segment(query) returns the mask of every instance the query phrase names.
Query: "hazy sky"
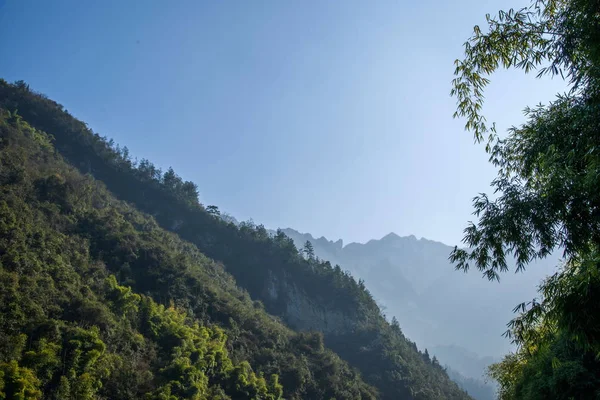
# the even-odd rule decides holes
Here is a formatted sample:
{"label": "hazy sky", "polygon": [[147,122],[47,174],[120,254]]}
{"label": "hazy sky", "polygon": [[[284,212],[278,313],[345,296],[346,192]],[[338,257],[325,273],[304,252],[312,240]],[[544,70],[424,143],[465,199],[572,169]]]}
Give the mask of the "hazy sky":
{"label": "hazy sky", "polygon": [[[462,55],[462,45],[475,24],[484,24],[484,16],[501,8],[524,6],[526,1],[338,1],[66,1],[0,0],[0,76],[10,81],[22,79],[61,104],[96,131],[128,147],[134,156],[147,158],[165,169],[171,166],[185,179],[198,183],[203,204],[215,204],[240,219],[252,219],[269,227],[288,227],[349,242],[379,238],[392,230],[401,235],[414,234],[450,244],[458,243],[471,212],[471,197],[486,189],[494,173],[481,146],[474,145],[471,135],[463,131],[463,121],[451,119],[456,102],[449,96],[454,59]],[[487,96],[486,114],[502,128],[521,122],[523,106],[549,101],[564,86],[560,81],[538,80],[515,72],[496,75]]]}

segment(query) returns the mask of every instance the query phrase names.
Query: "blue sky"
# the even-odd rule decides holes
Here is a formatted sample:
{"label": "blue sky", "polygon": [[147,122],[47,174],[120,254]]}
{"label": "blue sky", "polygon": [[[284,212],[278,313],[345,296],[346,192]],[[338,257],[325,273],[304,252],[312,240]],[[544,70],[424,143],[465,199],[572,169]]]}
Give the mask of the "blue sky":
{"label": "blue sky", "polygon": [[[10,81],[21,79],[60,103],[95,130],[128,147],[134,156],[147,158],[165,169],[171,166],[185,179],[198,183],[203,204],[215,204],[240,219],[252,219],[269,227],[291,227],[317,236],[363,242],[393,232],[458,244],[467,220],[471,218],[471,197],[487,189],[494,173],[481,146],[474,145],[471,135],[463,131],[463,121],[452,119],[455,103],[450,94],[454,58],[462,56],[462,45],[475,24],[484,24],[484,16],[501,8],[524,6],[526,1],[472,0],[458,1],[226,1],[68,1],[0,0],[0,77]],[[488,91],[485,113],[503,129],[523,121],[522,108],[549,100],[565,87],[563,82],[504,72],[495,76]]]}

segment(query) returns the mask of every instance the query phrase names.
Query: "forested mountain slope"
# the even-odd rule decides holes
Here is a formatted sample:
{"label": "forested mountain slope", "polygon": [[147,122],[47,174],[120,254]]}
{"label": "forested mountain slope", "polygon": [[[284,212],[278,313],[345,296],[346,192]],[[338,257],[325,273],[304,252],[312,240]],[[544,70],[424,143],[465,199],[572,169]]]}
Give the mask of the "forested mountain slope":
{"label": "forested mountain slope", "polygon": [[364,383],[357,373],[330,351],[324,349],[322,335],[314,333],[296,334],[265,313],[260,304],[253,301],[218,264],[201,255],[194,246],[161,229],[154,220],[111,196],[103,185],[67,166],[53,152],[49,137],[31,128],[18,117],[0,111],[0,398],[92,399],[97,397],[109,399],[148,398],[159,399],[247,398],[278,399],[283,394],[288,398],[375,398],[376,391]]}
{"label": "forested mountain slope", "polygon": [[[94,392],[106,398],[138,398],[144,393],[167,399],[220,396],[224,398],[279,398],[282,389],[285,398],[463,399],[469,397],[454,384],[439,364],[425,356],[403,335],[398,324],[388,325],[366,288],[331,264],[301,257],[291,239],[280,232],[272,238],[262,226],[229,224],[198,202],[195,184],[182,181],[171,169],[164,174],[147,161],[133,162],[126,152],[96,134],[63,110],[62,106],[30,90],[23,82],[12,85],[0,80],[0,106],[2,110],[2,192],[2,289],[3,301],[2,361],[4,390],[15,390],[13,382],[30,381],[30,393],[38,391],[61,398],[61,390]],[[298,330],[318,330],[325,334],[292,332],[264,311],[262,306]],[[327,348],[361,371],[366,385],[357,373]],[[80,330],[87,339],[71,339]],[[63,164],[59,155],[80,171]],[[72,357],[51,357],[72,352]],[[236,282],[250,294],[236,289]]]}

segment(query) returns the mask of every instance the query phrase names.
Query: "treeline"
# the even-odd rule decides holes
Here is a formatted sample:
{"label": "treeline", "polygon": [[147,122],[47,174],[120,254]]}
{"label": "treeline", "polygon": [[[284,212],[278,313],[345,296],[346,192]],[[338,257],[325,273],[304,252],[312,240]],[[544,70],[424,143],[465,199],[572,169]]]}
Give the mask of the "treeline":
{"label": "treeline", "polygon": [[[83,123],[75,119],[58,104],[32,91],[22,81],[12,84],[0,81],[0,105],[8,110],[16,110],[31,125],[52,135],[55,147],[69,162],[84,173],[90,173],[105,184],[112,193],[154,217],[161,227],[175,231],[181,238],[191,241],[205,255],[223,263],[236,280],[255,300],[261,300],[270,313],[286,318],[290,300],[287,296],[286,285],[291,285],[322,308],[342,315],[349,324],[340,329],[312,326],[309,320],[288,320],[297,328],[313,328],[325,331],[325,344],[361,371],[365,380],[379,390],[381,398],[398,399],[460,399],[468,397],[449,378],[442,367],[426,359],[413,343],[404,337],[398,324],[388,324],[365,285],[326,262],[307,259],[300,254],[291,240],[280,231],[272,238],[263,226],[246,223],[239,227],[218,217],[214,208],[207,210],[198,201],[196,188],[192,183],[184,182],[171,170],[164,174],[147,161],[135,162],[130,159],[128,149],[120,149],[110,141],[94,133]],[[166,284],[172,285],[172,276],[161,274],[146,283],[156,287],[144,287],[142,291],[156,289]],[[179,286],[181,292],[189,291],[189,285],[186,281]],[[193,303],[195,295],[179,296]],[[274,285],[279,285],[277,292],[277,296],[272,295]],[[102,225],[95,221],[89,228]]]}

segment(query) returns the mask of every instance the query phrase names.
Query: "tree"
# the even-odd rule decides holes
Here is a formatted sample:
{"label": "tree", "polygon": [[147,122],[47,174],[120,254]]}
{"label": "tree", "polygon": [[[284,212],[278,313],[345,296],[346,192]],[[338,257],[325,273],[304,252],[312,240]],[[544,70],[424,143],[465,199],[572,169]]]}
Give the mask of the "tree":
{"label": "tree", "polygon": [[171,166],[169,168],[164,174],[162,178],[162,181],[166,188],[170,190],[177,190],[178,188],[182,183],[181,179],[179,178]]}
{"label": "tree", "polygon": [[423,354],[423,357],[426,362],[429,363],[431,362],[431,359],[427,349],[426,348]]}
{"label": "tree", "polygon": [[206,211],[210,214],[214,216],[218,216],[221,214],[217,206],[213,205],[210,205],[206,207]]}
{"label": "tree", "polygon": [[[538,69],[538,77],[547,74],[565,76],[573,86],[573,93],[578,93],[578,89],[590,88],[594,90],[598,89],[598,73],[600,53],[599,22],[596,15],[598,6],[596,0],[533,0],[530,6],[518,10],[500,11],[496,17],[485,15],[490,31],[484,34],[479,26],[475,26],[473,35],[465,44],[465,59],[455,61],[455,77],[451,94],[457,98],[457,109],[454,117],[465,117],[467,121],[465,128],[474,133],[475,138],[479,143],[487,133],[490,142],[497,138],[494,123],[489,128],[481,112],[484,101],[483,91],[490,81],[487,77],[500,67],[522,69],[527,73]],[[486,149],[491,152],[491,146]]]}
{"label": "tree", "polygon": [[391,326],[394,332],[400,333],[402,332],[398,321],[396,317],[394,315],[392,318]]}
{"label": "tree", "polygon": [[17,361],[13,360],[8,363],[0,363],[0,399],[13,399],[17,400],[34,399],[42,399],[42,394],[39,388],[40,383],[34,372],[29,369],[21,367],[18,365]]}
{"label": "tree", "polygon": [[[492,162],[498,169],[498,177],[491,183],[499,197],[493,200],[484,193],[474,198],[476,221],[466,228],[463,241],[468,249],[455,248],[450,257],[458,269],[468,270],[472,264],[491,280],[499,280],[499,273],[508,271],[507,256],[515,256],[517,270],[522,270],[533,260],[547,256],[561,248],[565,261],[561,270],[546,280],[540,287],[541,300],[521,304],[514,310],[522,312],[510,324],[509,336],[519,345],[519,350],[491,369],[491,375],[499,381],[501,398],[562,398],[600,395],[599,383],[587,384],[587,391],[573,389],[586,384],[584,371],[599,372],[598,358],[590,355],[600,355],[600,298],[600,147],[600,20],[598,16],[598,2],[594,0],[535,0],[529,7],[518,10],[500,11],[496,17],[487,16],[489,30],[485,33],[476,25],[472,37],[465,43],[465,60],[457,60],[452,92],[457,99],[456,116],[466,118],[466,129],[472,131],[477,142],[487,139],[486,149]],[[537,69],[539,76],[546,74],[559,75],[569,80],[570,92],[559,96],[550,104],[526,109],[527,122],[520,126],[511,128],[505,138],[498,137],[493,123],[488,127],[482,112],[484,87],[490,82],[488,76],[501,67],[523,69],[526,73]],[[569,365],[570,380],[559,379],[568,375],[557,365]]]}
{"label": "tree", "polygon": [[[492,184],[501,197],[492,201],[484,194],[474,198],[475,215],[479,217],[479,223],[470,225],[465,231],[464,241],[473,251],[456,250],[452,257],[459,268],[468,269],[471,261],[491,279],[498,279],[497,272],[507,270],[506,252],[516,255],[519,270],[534,259],[544,257],[557,247],[564,247],[566,258],[591,250],[590,241],[600,243],[600,193],[596,176],[600,155],[597,148],[598,102],[600,24],[590,10],[596,2],[591,0],[563,1],[537,0],[528,8],[517,11],[500,12],[498,18],[487,17],[490,29],[486,35],[476,26],[474,36],[465,44],[466,60],[458,61],[452,94],[459,100],[456,116],[466,116],[466,128],[474,132],[477,141],[488,132],[490,160],[500,171]],[[567,74],[573,86],[569,94],[560,96],[551,105],[525,109],[529,121],[519,128],[512,127],[507,138],[499,139],[493,128],[488,129],[480,112],[483,101],[483,89],[489,81],[484,75],[494,72],[500,66],[523,68],[527,72],[541,65],[540,73]]]}
{"label": "tree", "polygon": [[311,261],[315,259],[315,255],[314,248],[311,242],[307,240],[305,243],[302,251],[306,256],[309,261]]}

